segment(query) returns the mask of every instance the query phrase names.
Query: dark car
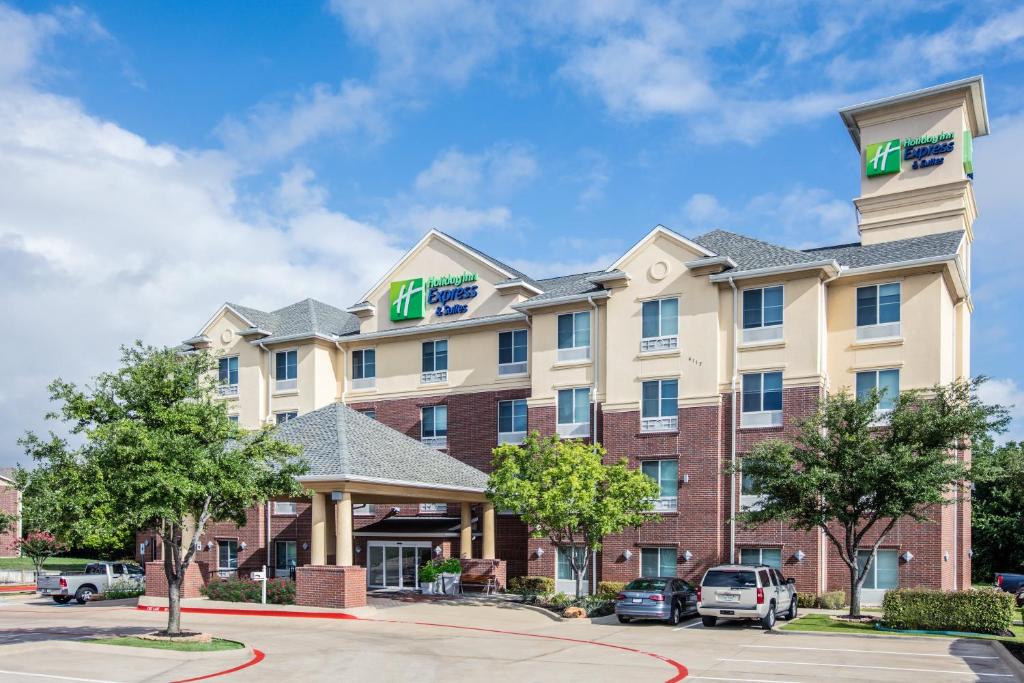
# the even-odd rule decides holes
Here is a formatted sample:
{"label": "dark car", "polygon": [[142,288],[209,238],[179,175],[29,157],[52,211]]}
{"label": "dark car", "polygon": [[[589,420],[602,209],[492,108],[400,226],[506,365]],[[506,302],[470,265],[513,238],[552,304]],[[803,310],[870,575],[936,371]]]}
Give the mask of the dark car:
{"label": "dark car", "polygon": [[615,612],[620,622],[627,623],[635,619],[649,619],[665,621],[677,625],[685,615],[696,614],[697,606],[696,589],[685,581],[674,577],[648,577],[635,579],[624,587],[615,599]]}
{"label": "dark car", "polygon": [[1009,593],[1018,593],[1024,586],[1024,574],[1011,573],[1005,572],[998,572],[995,576],[994,584],[996,588]]}

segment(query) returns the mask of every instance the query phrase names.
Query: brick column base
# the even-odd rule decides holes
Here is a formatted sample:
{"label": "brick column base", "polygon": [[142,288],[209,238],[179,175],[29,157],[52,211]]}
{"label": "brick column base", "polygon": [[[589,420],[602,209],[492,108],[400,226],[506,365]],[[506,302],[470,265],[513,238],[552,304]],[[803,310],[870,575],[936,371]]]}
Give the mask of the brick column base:
{"label": "brick column base", "polygon": [[507,564],[504,560],[481,559],[476,558],[472,559],[460,559],[463,573],[481,576],[493,576],[496,580],[498,590],[503,591],[506,589]]}
{"label": "brick column base", "polygon": [[305,565],[296,568],[296,605],[335,608],[345,608],[366,606],[366,568],[358,566]]}
{"label": "brick column base", "polygon": [[[184,580],[181,585],[180,598],[185,599],[202,597],[201,589],[208,584],[208,569],[206,563],[194,561],[189,564]],[[168,597],[168,589],[163,560],[145,563],[145,594],[149,596]]]}

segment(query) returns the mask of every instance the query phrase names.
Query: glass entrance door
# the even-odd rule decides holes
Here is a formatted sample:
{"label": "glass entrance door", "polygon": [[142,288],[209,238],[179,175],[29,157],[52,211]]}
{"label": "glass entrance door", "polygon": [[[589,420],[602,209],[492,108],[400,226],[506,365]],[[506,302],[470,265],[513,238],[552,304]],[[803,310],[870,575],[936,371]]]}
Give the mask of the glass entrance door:
{"label": "glass entrance door", "polygon": [[371,542],[368,549],[368,582],[370,586],[406,589],[419,588],[418,570],[430,557],[430,543],[395,543]]}

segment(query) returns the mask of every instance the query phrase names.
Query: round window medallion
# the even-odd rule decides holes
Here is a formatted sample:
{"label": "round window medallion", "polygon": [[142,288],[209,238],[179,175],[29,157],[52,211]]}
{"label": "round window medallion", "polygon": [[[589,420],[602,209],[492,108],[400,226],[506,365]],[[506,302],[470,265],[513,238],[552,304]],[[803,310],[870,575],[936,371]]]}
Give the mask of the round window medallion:
{"label": "round window medallion", "polygon": [[231,342],[234,336],[232,330],[226,328],[221,335],[221,339],[223,343],[227,344]]}
{"label": "round window medallion", "polygon": [[662,280],[667,276],[669,268],[668,263],[664,261],[658,261],[651,265],[649,269],[649,274],[652,279],[657,280]]}

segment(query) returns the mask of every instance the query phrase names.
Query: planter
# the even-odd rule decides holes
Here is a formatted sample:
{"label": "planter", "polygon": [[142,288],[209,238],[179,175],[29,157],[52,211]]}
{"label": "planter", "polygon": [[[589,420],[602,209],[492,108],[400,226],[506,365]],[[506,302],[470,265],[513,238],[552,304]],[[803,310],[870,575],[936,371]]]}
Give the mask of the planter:
{"label": "planter", "polygon": [[460,593],[460,586],[461,574],[455,573],[448,573],[444,572],[439,575],[437,582],[439,589],[439,593],[451,595]]}
{"label": "planter", "polygon": [[420,586],[421,593],[425,595],[433,595],[438,593],[438,589],[437,580],[431,582],[421,581]]}

